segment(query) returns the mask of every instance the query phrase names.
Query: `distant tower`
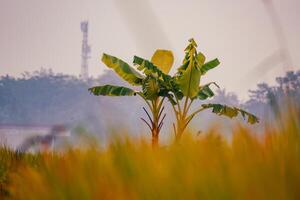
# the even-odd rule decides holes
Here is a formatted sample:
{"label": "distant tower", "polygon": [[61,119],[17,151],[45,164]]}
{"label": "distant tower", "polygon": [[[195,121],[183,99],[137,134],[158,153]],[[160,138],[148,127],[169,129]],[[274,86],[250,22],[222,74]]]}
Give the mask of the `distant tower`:
{"label": "distant tower", "polygon": [[81,30],[83,34],[82,45],[81,62],[81,78],[85,80],[89,79],[88,78],[88,59],[90,58],[89,54],[90,56],[91,49],[88,43],[88,21],[84,21],[82,22],[81,23]]}

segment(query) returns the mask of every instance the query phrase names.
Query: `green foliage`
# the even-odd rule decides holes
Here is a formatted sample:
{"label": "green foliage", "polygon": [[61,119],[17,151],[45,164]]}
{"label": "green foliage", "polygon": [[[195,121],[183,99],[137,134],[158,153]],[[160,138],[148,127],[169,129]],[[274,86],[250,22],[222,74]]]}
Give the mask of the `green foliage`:
{"label": "green foliage", "polygon": [[[216,67],[220,64],[219,60],[217,58],[205,63],[206,58],[204,54],[200,52],[197,52],[197,43],[191,38],[188,45],[185,49],[185,56],[182,65],[178,68],[175,76],[170,78],[173,82],[172,87],[168,88],[173,95],[169,99],[172,105],[176,119],[176,123],[173,123],[174,132],[178,141],[180,139],[184,131],[192,119],[200,112],[208,108],[213,107],[214,112],[220,115],[224,115],[232,118],[236,116],[240,113],[244,118],[247,117],[247,121],[251,124],[258,123],[259,119],[255,116],[243,110],[236,108],[237,107],[232,108],[228,106],[217,104],[214,107],[213,104],[203,105],[201,108],[190,113],[190,109],[193,102],[198,99],[201,100],[206,100],[214,96],[214,92],[209,86],[214,85],[219,88],[219,86],[214,82],[209,83],[205,85],[200,85],[201,76],[205,75],[208,71]],[[182,101],[184,97],[184,103]]]}
{"label": "green foliage", "polygon": [[101,95],[104,96],[131,96],[136,94],[137,93],[133,90],[129,88],[120,86],[106,85],[102,86],[98,86],[90,88],[89,87],[89,91],[93,94],[97,96]]}
{"label": "green foliage", "polygon": [[210,82],[212,83],[209,83],[205,85],[200,87],[198,92],[197,96],[200,100],[204,100],[206,99],[214,96],[214,93],[210,87],[211,84],[215,85],[218,89],[220,87],[214,82]]}
{"label": "green foliage", "polygon": [[251,124],[254,124],[259,122],[259,119],[255,116],[254,115],[239,108],[227,106],[228,105],[215,104],[211,104],[211,103],[209,104],[204,104],[201,106],[205,109],[207,109],[212,108],[212,112],[219,115],[226,116],[230,118],[237,117],[239,113],[241,114],[244,119],[247,119],[247,122]]}
{"label": "green foliage", "polygon": [[102,62],[108,67],[113,69],[117,74],[129,83],[133,85],[141,85],[144,77],[133,68],[130,66],[125,62],[113,56],[107,54],[103,54],[102,58]]}
{"label": "green foliage", "polygon": [[203,54],[198,54],[196,49],[197,45],[193,39],[192,40],[191,38],[190,43],[186,49],[186,54],[185,58],[183,62],[183,66],[179,68],[179,70],[178,83],[182,92],[184,96],[186,96],[190,98],[194,98],[197,94],[199,90],[200,79],[201,73],[200,69],[204,63],[205,62],[205,58]]}
{"label": "green foliage", "polygon": [[160,89],[158,95],[161,96],[167,97],[172,104],[176,104],[175,100],[174,100],[172,95],[169,93],[173,93],[178,99],[182,99],[183,95],[179,88],[179,86],[177,82],[175,77],[171,77],[170,75],[166,74],[160,70],[160,68],[154,65],[154,64],[147,60],[143,58],[136,56],[134,56],[134,58],[133,63],[138,66],[138,70],[139,70],[148,75],[151,75],[152,77],[156,77],[159,84]]}
{"label": "green foliage", "polygon": [[159,68],[149,61],[143,58],[136,56],[134,56],[133,63],[136,65],[138,65],[138,68],[136,68],[144,73],[144,74],[149,75],[155,76],[161,78],[165,81],[167,81],[171,79],[171,76],[168,75],[161,71]]}
{"label": "green foliage", "polygon": [[[145,75],[142,75],[137,71],[125,62],[118,58],[103,53],[102,61],[107,67],[111,68],[122,78],[132,85],[137,85],[142,87],[142,91],[135,91],[129,88],[121,86],[114,86],[110,85],[98,86],[90,88],[89,91],[93,94],[97,96],[101,95],[104,96],[131,96],[136,94],[143,98],[143,99],[148,106],[152,116],[148,112],[145,108],[143,108],[146,113],[149,120],[149,122],[143,118],[141,118],[146,124],[151,131],[152,139],[154,147],[158,144],[158,139],[160,131],[162,127],[165,116],[164,114],[162,118],[163,108],[164,110],[163,103],[165,97],[172,98],[168,92],[168,87],[167,83],[171,81],[164,81],[172,79],[170,76],[163,73],[159,68],[155,66],[150,62],[135,56],[134,61],[134,65],[136,60],[140,61],[139,64],[138,70],[142,71]],[[164,50],[157,50],[151,59],[160,66],[164,71],[168,71],[170,67],[173,63],[173,56],[172,52]],[[160,99],[160,96],[163,96],[164,98]]]}
{"label": "green foliage", "polygon": [[211,69],[215,68],[216,67],[221,63],[219,61],[216,57],[216,59],[210,61],[202,65],[202,67],[200,69],[202,75],[207,74],[205,73]]}
{"label": "green foliage", "polygon": [[[219,60],[215,59],[205,63],[206,58],[204,54],[197,51],[197,43],[191,38],[188,45],[185,49],[185,56],[182,65],[177,69],[177,73],[173,77],[168,74],[173,64],[174,60],[173,53],[167,50],[157,50],[152,57],[151,61],[134,55],[133,64],[137,66],[137,70],[141,71],[145,75],[142,75],[123,61],[115,57],[103,53],[102,61],[110,68],[114,69],[117,74],[133,85],[138,85],[142,86],[142,92],[136,92],[128,88],[108,85],[95,87],[89,90],[96,95],[123,96],[131,96],[136,93],[145,100],[152,114],[152,119],[148,112],[144,109],[150,121],[149,123],[144,119],[142,119],[152,131],[152,137],[157,140],[164,116],[160,122],[163,107],[162,105],[165,98],[167,98],[171,104],[176,118],[176,125],[173,123],[176,138],[179,139],[188,125],[195,115],[204,110],[209,108],[213,108],[213,112],[219,115],[224,115],[232,118],[236,116],[240,113],[244,118],[247,117],[247,121],[251,124],[257,123],[259,121],[257,117],[245,111],[238,108],[219,104],[205,104],[199,109],[191,113],[189,111],[194,100],[205,100],[214,96],[214,92],[209,86],[214,85],[219,88],[219,87],[214,81],[205,85],[200,85],[201,76],[205,75],[208,71],[216,67],[220,64]],[[183,105],[182,102],[183,98],[185,98]]]}
{"label": "green foliage", "polygon": [[182,75],[179,79],[178,81],[181,90],[184,95],[185,96],[189,96],[187,97],[193,98],[197,95],[199,88],[200,78],[201,72],[196,68],[191,65],[190,63],[187,69]]}

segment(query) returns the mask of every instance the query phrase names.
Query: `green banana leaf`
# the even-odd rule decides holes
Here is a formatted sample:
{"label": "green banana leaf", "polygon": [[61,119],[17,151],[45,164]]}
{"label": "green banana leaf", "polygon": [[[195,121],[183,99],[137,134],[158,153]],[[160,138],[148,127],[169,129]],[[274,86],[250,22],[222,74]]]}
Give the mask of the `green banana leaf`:
{"label": "green banana leaf", "polygon": [[201,73],[191,61],[187,68],[182,74],[182,75],[178,77],[178,83],[182,92],[184,96],[189,96],[187,97],[194,98],[198,94],[200,79]]}
{"label": "green banana leaf", "polygon": [[137,56],[134,56],[133,62],[135,65],[139,65],[138,68],[138,70],[142,71],[147,75],[158,75],[156,76],[161,77],[166,81],[171,79],[171,76],[167,75],[151,62],[147,60]]}
{"label": "green banana leaf", "polygon": [[113,56],[107,54],[103,54],[101,61],[108,67],[113,69],[119,76],[129,83],[133,85],[141,85],[144,78],[144,76],[140,74],[140,73],[130,66],[125,62]]}
{"label": "green banana leaf", "polygon": [[208,98],[210,98],[214,96],[214,92],[211,90],[210,85],[212,85],[212,84],[216,86],[218,88],[220,87],[214,82],[210,82],[212,83],[209,83],[205,85],[200,87],[197,96],[199,99],[204,100]]}
{"label": "green banana leaf", "polygon": [[205,61],[205,57],[200,51],[198,54],[196,49],[197,45],[196,42],[192,39],[189,40],[190,44],[186,47],[185,51],[186,53],[183,65],[182,66],[178,68],[177,78],[178,84],[184,96],[186,96],[190,98],[195,98],[197,95],[199,90],[200,78],[202,74],[200,70]]}
{"label": "green banana leaf", "polygon": [[204,64],[200,67],[200,70],[203,76],[207,71],[209,71],[211,69],[215,68],[216,67],[220,64],[219,60],[217,58],[215,59],[210,61]]}
{"label": "green banana leaf", "polygon": [[102,85],[104,86],[99,86],[93,87],[88,89],[91,93],[97,96],[101,96],[99,95],[106,96],[132,96],[136,94],[137,93],[133,90],[129,88],[120,86],[108,85]]}
{"label": "green banana leaf", "polygon": [[[182,99],[183,95],[179,88],[179,86],[175,78],[171,77],[170,75],[166,74],[159,69],[159,68],[149,61],[140,57],[136,56],[134,56],[133,64],[138,65],[138,70],[142,71],[148,76],[155,76],[159,78],[157,80],[160,86],[160,92],[159,96],[165,96],[169,98],[170,100],[170,98],[169,94],[166,94],[170,91],[173,92],[178,99]],[[169,100],[173,103],[175,101]]]}
{"label": "green banana leaf", "polygon": [[207,109],[212,108],[212,112],[219,115],[223,115],[228,117],[231,118],[238,116],[238,114],[241,114],[244,119],[247,119],[247,122],[251,124],[254,124],[259,122],[259,119],[254,115],[248,112],[238,108],[220,104],[204,104],[201,106],[205,109]]}

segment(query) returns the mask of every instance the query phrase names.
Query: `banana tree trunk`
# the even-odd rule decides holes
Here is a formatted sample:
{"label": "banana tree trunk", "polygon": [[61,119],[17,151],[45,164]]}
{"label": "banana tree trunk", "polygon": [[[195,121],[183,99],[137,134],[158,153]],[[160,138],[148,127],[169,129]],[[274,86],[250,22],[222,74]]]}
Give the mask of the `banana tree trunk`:
{"label": "banana tree trunk", "polygon": [[162,115],[164,108],[165,107],[161,107],[162,101],[161,104],[158,104],[159,101],[157,100],[153,102],[153,108],[151,109],[152,115],[151,117],[147,110],[143,107],[143,109],[147,115],[150,121],[150,123],[148,123],[144,118],[140,118],[144,121],[151,131],[152,141],[152,147],[156,148],[159,144],[159,137],[160,131],[163,125],[163,122],[166,116],[166,114]]}
{"label": "banana tree trunk", "polygon": [[176,126],[175,143],[179,143],[179,142],[181,139],[186,127],[186,120],[184,119],[182,119],[178,121]]}
{"label": "banana tree trunk", "polygon": [[156,130],[152,132],[152,147],[154,148],[158,147],[159,143],[159,130]]}
{"label": "banana tree trunk", "polygon": [[158,117],[159,112],[157,111],[153,113],[153,118],[152,131],[151,129],[152,135],[152,147],[154,147],[154,148],[158,146],[159,144],[159,136],[160,132],[159,123],[159,115]]}

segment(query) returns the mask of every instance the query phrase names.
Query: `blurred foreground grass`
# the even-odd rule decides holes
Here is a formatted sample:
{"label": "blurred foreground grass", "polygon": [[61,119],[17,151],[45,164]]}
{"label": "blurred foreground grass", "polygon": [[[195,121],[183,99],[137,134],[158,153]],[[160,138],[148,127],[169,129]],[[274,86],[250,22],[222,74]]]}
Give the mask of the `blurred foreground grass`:
{"label": "blurred foreground grass", "polygon": [[107,147],[92,146],[86,149],[71,149],[62,154],[43,153],[35,155],[16,153],[4,148],[0,150],[0,186],[1,194],[0,198],[15,199],[139,199],[300,199],[300,140],[299,111],[291,109],[286,116],[281,118],[276,125],[266,126],[264,133],[259,135],[252,133],[250,129],[240,126],[235,127],[231,141],[226,140],[219,131],[213,129],[209,132],[196,137],[187,134],[183,141],[178,145],[171,145],[154,149],[145,141],[122,138],[112,140]]}

